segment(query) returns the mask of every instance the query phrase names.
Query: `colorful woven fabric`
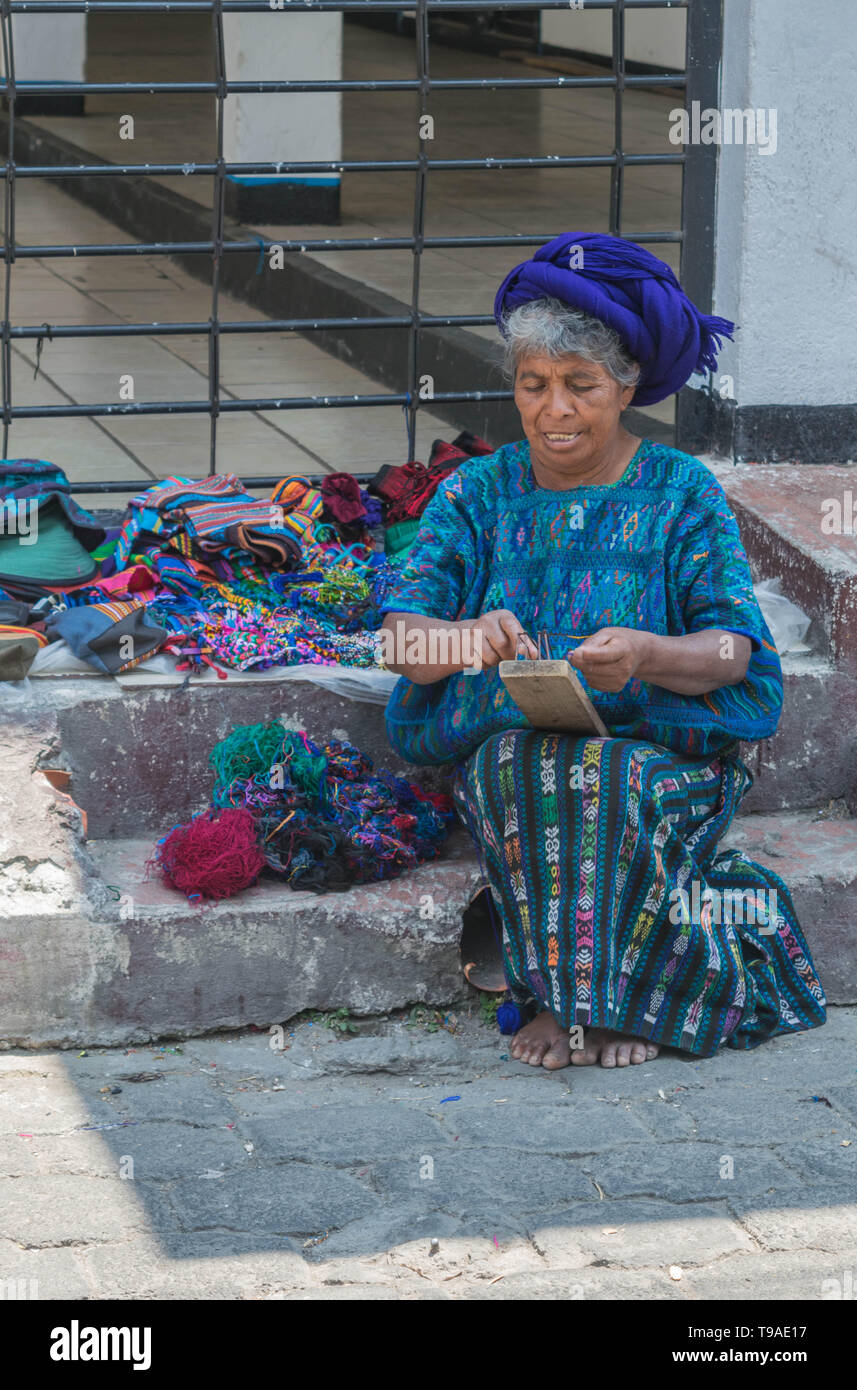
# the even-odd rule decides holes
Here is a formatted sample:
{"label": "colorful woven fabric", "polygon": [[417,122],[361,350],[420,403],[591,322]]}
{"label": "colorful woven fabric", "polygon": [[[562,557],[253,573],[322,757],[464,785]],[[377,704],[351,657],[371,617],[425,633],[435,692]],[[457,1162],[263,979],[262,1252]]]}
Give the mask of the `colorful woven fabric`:
{"label": "colorful woven fabric", "polygon": [[[387,611],[414,612],[449,620],[469,619],[502,607],[513,611],[528,632],[547,631],[552,656],[565,655],[583,637],[605,626],[626,626],[674,636],[715,627],[748,636],[754,648],[745,680],[701,696],[681,695],[635,679],[616,694],[587,690],[612,735],[640,739],[694,755],[722,752],[742,740],[759,740],[775,732],[782,703],[782,674],[775,646],[754,596],[750,571],[736,522],[720,484],[703,463],[674,449],[644,439],[618,483],[554,491],[536,485],[526,441],[505,446],[488,458],[474,459],[444,482],[426,513],[401,579],[384,600]],[[470,754],[490,735],[511,727],[529,727],[493,669],[419,686],[402,677],[386,710],[388,734],[396,750],[413,763],[448,763]]]}
{"label": "colorful woven fabric", "polygon": [[[159,536],[176,539],[182,554],[191,555],[196,547],[204,554],[231,548],[241,549],[269,565],[291,567],[299,561],[303,547],[314,553],[319,549],[313,528],[318,524],[312,512],[305,514],[277,503],[252,497],[231,473],[195,480],[174,476],[159,483],[131,500],[129,518],[121,528],[114,553],[115,563],[121,567],[143,538]],[[320,518],[321,508],[319,495],[316,511]]]}
{"label": "colorful woven fabric", "polygon": [[481,850],[492,894],[502,917],[504,967],[514,1002],[548,1010],[563,1024],[603,1028],[669,1045],[700,1056],[711,1056],[723,1042],[746,1050],[775,1035],[817,1026],[825,1021],[825,1000],[784,881],[734,850],[715,852],[750,781],[736,760],[679,756],[645,742],[552,735],[514,730],[488,738],[457,774],[455,798]]}

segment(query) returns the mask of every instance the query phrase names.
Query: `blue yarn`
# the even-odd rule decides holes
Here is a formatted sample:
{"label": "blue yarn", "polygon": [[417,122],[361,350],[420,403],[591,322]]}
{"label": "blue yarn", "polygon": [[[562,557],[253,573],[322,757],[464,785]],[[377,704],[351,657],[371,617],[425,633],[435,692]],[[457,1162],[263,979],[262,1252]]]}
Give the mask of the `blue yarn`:
{"label": "blue yarn", "polygon": [[504,1002],[498,1008],[496,1014],[497,1024],[502,1035],[510,1035],[519,1031],[522,1026],[523,1020],[521,1011],[517,1005],[511,1002]]}

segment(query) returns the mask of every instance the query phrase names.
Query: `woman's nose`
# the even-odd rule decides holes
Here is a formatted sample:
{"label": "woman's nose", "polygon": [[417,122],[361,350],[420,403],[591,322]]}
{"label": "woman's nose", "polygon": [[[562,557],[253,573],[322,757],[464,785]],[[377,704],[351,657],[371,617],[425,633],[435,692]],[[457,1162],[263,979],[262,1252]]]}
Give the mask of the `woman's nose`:
{"label": "woman's nose", "polygon": [[574,398],[565,387],[558,385],[550,390],[545,406],[546,412],[552,420],[566,419],[576,415],[576,408]]}

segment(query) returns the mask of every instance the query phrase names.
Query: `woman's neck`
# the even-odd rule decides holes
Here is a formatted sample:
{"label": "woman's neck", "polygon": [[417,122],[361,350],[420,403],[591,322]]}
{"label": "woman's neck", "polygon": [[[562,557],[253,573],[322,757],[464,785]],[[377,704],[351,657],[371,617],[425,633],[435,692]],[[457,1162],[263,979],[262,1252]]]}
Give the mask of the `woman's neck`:
{"label": "woman's neck", "polygon": [[612,446],[604,450],[576,472],[561,471],[538,460],[531,447],[530,456],[533,475],[538,486],[547,490],[570,490],[576,487],[607,485],[617,482],[622,476],[643,440],[623,429]]}

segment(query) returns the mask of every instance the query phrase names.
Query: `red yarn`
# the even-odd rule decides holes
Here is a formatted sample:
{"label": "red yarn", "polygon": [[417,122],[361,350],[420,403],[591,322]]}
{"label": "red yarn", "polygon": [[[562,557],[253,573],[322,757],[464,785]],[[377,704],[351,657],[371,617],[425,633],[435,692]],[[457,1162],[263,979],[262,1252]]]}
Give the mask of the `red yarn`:
{"label": "red yarn", "polygon": [[214,899],[228,898],[249,886],[256,880],[266,861],[257,844],[255,823],[251,814],[244,808],[225,808],[215,814],[205,813],[173,829],[157,846],[155,860],[168,884],[185,893],[191,901],[204,897]]}

